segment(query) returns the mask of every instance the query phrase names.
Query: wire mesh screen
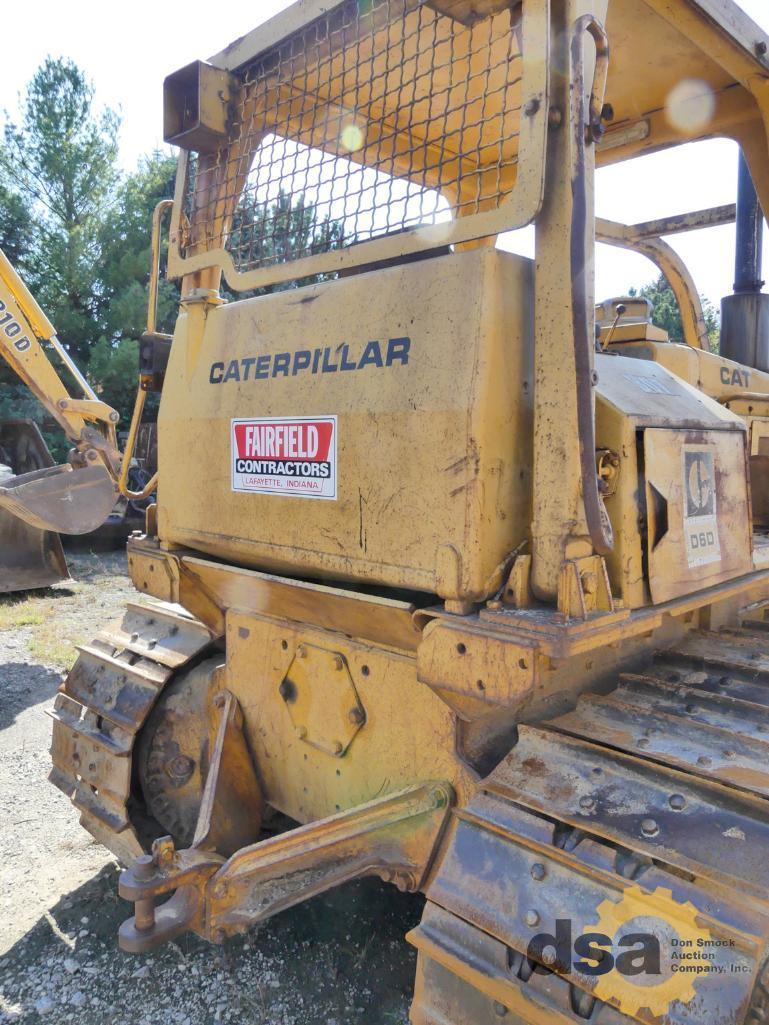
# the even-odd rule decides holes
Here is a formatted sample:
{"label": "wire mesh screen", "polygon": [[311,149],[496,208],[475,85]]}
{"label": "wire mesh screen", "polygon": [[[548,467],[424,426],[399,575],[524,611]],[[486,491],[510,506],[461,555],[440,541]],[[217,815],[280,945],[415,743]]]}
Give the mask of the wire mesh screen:
{"label": "wire mesh screen", "polygon": [[228,144],[215,154],[196,157],[190,161],[186,211],[189,227],[183,254],[219,248],[230,252],[236,271],[245,272],[307,257],[419,226],[435,225],[496,207],[515,186],[521,111],[521,3],[513,2],[493,16],[469,24],[448,12],[455,0],[348,0],[238,71],[241,83]]}

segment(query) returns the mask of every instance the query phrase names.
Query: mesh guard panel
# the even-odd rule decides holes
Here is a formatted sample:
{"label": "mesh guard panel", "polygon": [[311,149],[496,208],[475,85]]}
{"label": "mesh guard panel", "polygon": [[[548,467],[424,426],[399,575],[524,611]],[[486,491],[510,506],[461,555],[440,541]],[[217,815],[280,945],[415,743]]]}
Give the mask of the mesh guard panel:
{"label": "mesh guard panel", "polygon": [[470,24],[437,9],[451,9],[450,0],[361,0],[347,0],[236,71],[241,84],[231,122],[229,143],[214,154],[189,157],[180,252],[183,259],[212,251],[227,253],[236,276],[271,268],[417,228],[446,226],[446,241],[456,220],[495,210],[514,189],[517,181],[524,73],[522,51],[523,4],[517,4]]}

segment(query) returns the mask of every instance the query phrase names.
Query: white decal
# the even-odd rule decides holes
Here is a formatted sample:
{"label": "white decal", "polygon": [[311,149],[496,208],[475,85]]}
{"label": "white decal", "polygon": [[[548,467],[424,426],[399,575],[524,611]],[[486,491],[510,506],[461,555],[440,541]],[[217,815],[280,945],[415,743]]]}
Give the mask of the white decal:
{"label": "white decal", "polygon": [[688,566],[692,568],[720,561],[721,555],[717,520],[715,462],[712,448],[685,446],[683,452],[684,532]]}
{"label": "white decal", "polygon": [[232,487],[234,491],[333,500],[337,498],[337,416],[291,418],[277,417],[232,420],[231,435]]}

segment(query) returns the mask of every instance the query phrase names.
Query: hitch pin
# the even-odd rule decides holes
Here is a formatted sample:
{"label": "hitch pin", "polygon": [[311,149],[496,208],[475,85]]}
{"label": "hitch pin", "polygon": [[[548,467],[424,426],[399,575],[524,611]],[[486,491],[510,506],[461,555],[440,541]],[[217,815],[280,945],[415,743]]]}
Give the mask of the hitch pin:
{"label": "hitch pin", "polygon": [[[153,897],[135,900],[135,927],[137,931],[147,932],[155,929],[155,902]],[[155,862],[153,856],[144,854],[135,859],[133,866],[133,876],[139,882],[147,882],[155,876]]]}

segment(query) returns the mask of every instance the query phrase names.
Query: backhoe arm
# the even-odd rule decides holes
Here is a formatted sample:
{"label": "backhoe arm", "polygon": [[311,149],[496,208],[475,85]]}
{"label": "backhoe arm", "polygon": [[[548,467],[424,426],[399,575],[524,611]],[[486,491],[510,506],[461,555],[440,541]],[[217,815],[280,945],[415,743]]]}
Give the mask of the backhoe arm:
{"label": "backhoe arm", "polygon": [[[58,339],[54,328],[4,254],[0,249],[0,354],[61,426],[67,437],[78,449],[99,448],[114,467],[119,465],[120,457],[117,447],[115,429],[119,416],[112,408],[99,400]],[[50,342],[84,393],[84,398],[72,398],[41,345],[40,340]],[[89,422],[100,424],[102,431],[95,431],[87,426]]]}
{"label": "backhoe arm", "polygon": [[[100,525],[114,504],[121,457],[117,447],[116,426],[119,416],[112,408],[99,400],[58,339],[53,327],[4,253],[0,249],[0,354],[59,424],[74,448],[70,463],[6,480],[0,490],[0,506],[27,522],[42,529],[74,534],[86,533]],[[51,344],[84,393],[79,399],[72,397],[46,354],[42,341]]]}

